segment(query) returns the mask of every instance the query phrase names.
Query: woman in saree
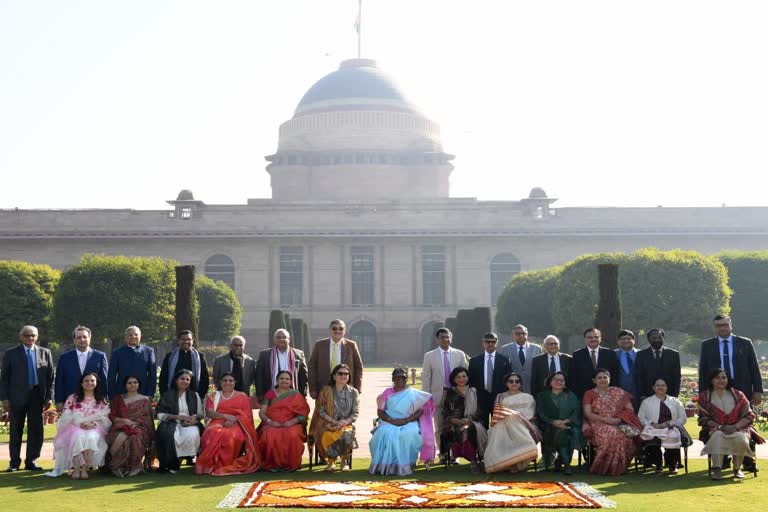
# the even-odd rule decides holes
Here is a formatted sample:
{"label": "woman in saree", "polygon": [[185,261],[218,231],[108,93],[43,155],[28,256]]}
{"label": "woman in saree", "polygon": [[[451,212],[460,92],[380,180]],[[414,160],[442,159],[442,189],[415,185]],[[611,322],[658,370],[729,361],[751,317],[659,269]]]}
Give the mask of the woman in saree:
{"label": "woman in saree", "polygon": [[317,414],[313,419],[312,430],[315,445],[321,458],[327,461],[326,471],[335,471],[337,459],[341,459],[341,471],[349,471],[347,460],[353,449],[357,446],[353,424],[357,419],[359,412],[359,394],[357,390],[349,385],[350,369],[346,364],[339,364],[334,367],[331,373],[329,383],[321,390],[315,403]]}
{"label": "woman in saree", "polygon": [[662,446],[664,449],[664,464],[668,469],[670,474],[677,474],[680,460],[680,449],[684,438],[687,442],[686,446],[690,445],[690,437],[684,426],[687,418],[684,406],[677,398],[667,395],[667,382],[662,376],[655,380],[653,385],[654,395],[645,398],[639,407],[638,418],[643,426],[640,436],[642,441],[649,442],[645,447],[646,465],[654,465],[657,474],[663,473],[662,464]]}
{"label": "woman in saree", "polygon": [[549,375],[545,381],[545,390],[539,393],[536,401],[538,418],[542,429],[541,451],[546,471],[553,467],[557,471],[564,467],[564,474],[572,475],[571,462],[574,450],[580,449],[584,442],[581,435],[582,423],[582,408],[577,396],[567,389],[567,382],[565,374],[561,370]]}
{"label": "woman in saree", "polygon": [[244,393],[235,390],[236,379],[232,373],[225,373],[220,376],[219,385],[220,389],[207,397],[205,402],[206,416],[210,419],[204,430],[201,440],[201,450],[196,460],[194,474],[223,475],[232,475],[252,473],[258,470],[260,465],[256,445],[257,439],[249,397]]}
{"label": "woman in saree", "polygon": [[392,374],[393,387],[389,388],[377,397],[377,413],[379,420],[369,444],[371,456],[370,474],[395,475],[402,476],[412,474],[419,453],[427,471],[435,455],[435,445],[433,425],[434,407],[431,394],[408,387],[406,370],[397,367]]}
{"label": "woman in saree", "polygon": [[96,373],[90,372],[82,376],[76,392],[67,398],[57,424],[57,433],[54,440],[55,462],[54,469],[45,475],[55,477],[71,470],[70,477],[74,479],[88,479],[88,468],[103,466],[108,447],[106,441],[106,436],[111,424],[109,417],[110,411],[105,392],[102,388]]}
{"label": "woman in saree", "polygon": [[617,476],[625,473],[636,451],[636,442],[642,427],[634,412],[630,395],[620,388],[610,386],[610,374],[608,370],[598,367],[593,374],[594,388],[585,392],[582,401],[585,424],[585,436],[590,438],[596,449],[596,456],[590,467],[590,471],[596,474]]}
{"label": "woman in saree", "polygon": [[444,420],[440,435],[440,445],[449,447],[452,458],[463,457],[471,463],[471,471],[476,474],[480,472],[480,459],[485,450],[487,442],[487,431],[480,422],[477,404],[477,393],[474,387],[468,387],[469,376],[466,368],[458,367],[451,372],[449,379],[451,386],[444,394],[441,410]]}
{"label": "woman in saree", "polygon": [[737,479],[745,478],[741,466],[745,456],[754,457],[754,452],[750,446],[750,437],[757,445],[765,442],[752,427],[755,417],[747,398],[741,391],[732,388],[726,373],[722,368],[715,368],[707,376],[708,389],[700,393],[698,400],[698,423],[701,428],[700,439],[705,445],[701,452],[702,455],[710,455],[712,459],[712,480],[721,480],[724,455],[733,456],[733,476]]}
{"label": "woman in saree", "polygon": [[201,421],[204,416],[204,409],[199,396],[190,386],[192,379],[192,372],[188,370],[180,370],[175,373],[173,387],[162,395],[157,408],[158,423],[156,435],[157,439],[157,456],[159,463],[159,472],[176,474],[180,467],[180,457],[195,457],[199,450],[202,427]]}
{"label": "woman in saree", "polygon": [[307,438],[306,431],[307,418],[309,414],[309,406],[303,395],[293,388],[292,374],[287,371],[280,371],[277,376],[277,385],[274,390],[270,390],[266,393],[259,412],[261,422],[258,429],[259,436],[258,443],[258,449],[261,460],[262,468],[274,471],[295,471],[300,467],[305,443]]}
{"label": "woman in saree", "polygon": [[137,377],[129,376],[124,379],[125,393],[114,397],[111,403],[111,410],[109,418],[112,423],[107,439],[109,445],[110,455],[109,468],[114,475],[119,477],[136,476],[144,471],[144,460],[151,442],[155,434],[151,398],[138,393],[140,383]]}
{"label": "woman in saree", "polygon": [[486,473],[491,473],[505,471],[516,472],[525,470],[531,461],[535,461],[538,456],[537,445],[541,438],[540,432],[533,422],[536,410],[534,397],[522,391],[522,377],[518,374],[513,372],[506,375],[504,379],[508,391],[498,395],[495,404],[491,421],[491,426],[488,432],[488,441],[484,456],[484,464]]}

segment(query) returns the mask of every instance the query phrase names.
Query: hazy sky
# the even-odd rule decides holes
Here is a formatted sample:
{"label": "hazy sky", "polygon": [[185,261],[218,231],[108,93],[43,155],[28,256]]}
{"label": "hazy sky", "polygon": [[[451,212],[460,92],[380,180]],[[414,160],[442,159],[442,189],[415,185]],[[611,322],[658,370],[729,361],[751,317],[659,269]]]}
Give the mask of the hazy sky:
{"label": "hazy sky", "polygon": [[[768,205],[762,186],[768,165],[768,1],[541,1],[363,0],[363,56],[376,59],[423,111],[442,126],[445,151],[456,155],[450,195],[486,199],[520,199],[537,185],[559,200],[555,205]],[[248,197],[270,197],[264,157],[276,150],[279,124],[290,118],[303,92],[346,58],[355,57],[357,0],[129,1],[0,0],[0,208],[161,208],[184,187],[207,203],[244,203]]]}

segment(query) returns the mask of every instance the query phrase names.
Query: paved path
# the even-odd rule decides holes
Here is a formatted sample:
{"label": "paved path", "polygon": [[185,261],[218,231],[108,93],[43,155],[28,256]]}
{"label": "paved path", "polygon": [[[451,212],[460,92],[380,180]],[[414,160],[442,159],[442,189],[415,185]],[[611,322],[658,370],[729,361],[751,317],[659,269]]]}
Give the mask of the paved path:
{"label": "paved path", "polygon": [[[391,372],[367,372],[364,377],[363,392],[361,396],[361,404],[360,413],[356,424],[359,449],[355,451],[355,457],[370,458],[369,443],[373,421],[377,417],[375,398],[387,388],[391,386]],[[694,440],[694,444],[689,449],[689,459],[702,459],[707,457],[699,455],[703,445],[699,440]],[[53,442],[45,442],[41,454],[43,460],[53,460]],[[757,458],[768,458],[768,443],[757,446]],[[6,458],[8,453],[7,443],[0,443],[0,458]],[[22,459],[26,449],[25,444],[22,448]],[[309,399],[310,405],[314,408],[314,401]],[[697,433],[691,433],[694,437]]]}

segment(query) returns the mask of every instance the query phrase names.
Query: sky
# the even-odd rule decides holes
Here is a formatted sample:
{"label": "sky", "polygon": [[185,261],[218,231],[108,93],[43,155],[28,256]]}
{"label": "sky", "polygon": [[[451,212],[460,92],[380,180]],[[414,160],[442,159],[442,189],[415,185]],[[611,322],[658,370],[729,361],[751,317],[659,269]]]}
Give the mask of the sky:
{"label": "sky", "polygon": [[[543,187],[559,206],[768,206],[764,187],[768,162],[768,1],[674,1],[362,0],[362,57],[374,58],[423,112],[441,125],[445,152],[455,154],[450,196],[514,201],[527,196],[532,187]],[[301,96],[317,80],[357,53],[357,0],[123,1],[0,0],[0,208],[117,208],[162,209],[184,188],[208,204],[244,204],[248,198],[271,197],[264,156],[276,152],[279,124],[291,118]]]}

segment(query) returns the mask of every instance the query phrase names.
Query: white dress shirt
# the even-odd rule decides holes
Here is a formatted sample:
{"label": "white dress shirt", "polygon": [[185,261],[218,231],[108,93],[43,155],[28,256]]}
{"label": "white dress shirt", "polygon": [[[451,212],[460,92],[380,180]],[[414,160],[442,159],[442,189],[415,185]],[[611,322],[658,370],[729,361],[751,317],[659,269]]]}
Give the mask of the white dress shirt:
{"label": "white dress shirt", "polygon": [[84,374],[85,368],[92,349],[89,348],[85,351],[77,350],[78,362],[80,369],[81,374]]}
{"label": "white dress shirt", "polygon": [[[493,385],[492,378],[491,378],[491,382],[488,382],[488,365],[494,363],[495,363],[495,359],[496,351],[491,352],[493,353],[485,353],[484,363],[484,367],[483,371],[485,387],[487,389],[492,389]],[[491,377],[492,377],[493,372],[491,372]],[[495,368],[493,365],[492,367],[494,370]]]}

